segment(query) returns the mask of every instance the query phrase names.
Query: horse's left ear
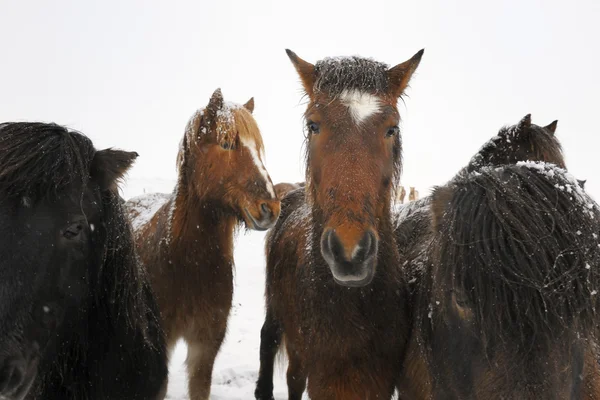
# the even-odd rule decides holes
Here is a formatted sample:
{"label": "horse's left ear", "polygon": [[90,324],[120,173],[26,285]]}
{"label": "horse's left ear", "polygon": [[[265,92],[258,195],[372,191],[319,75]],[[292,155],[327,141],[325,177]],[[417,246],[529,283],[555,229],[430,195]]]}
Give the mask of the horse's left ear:
{"label": "horse's left ear", "polygon": [[424,48],[418,52],[410,59],[402,63],[395,66],[387,71],[388,78],[390,82],[390,94],[397,98],[403,94],[414,72],[419,65],[424,52]]}
{"label": "horse's left ear", "polygon": [[132,165],[136,158],[139,156],[137,152],[128,152],[109,148],[96,152],[92,161],[90,175],[100,186],[101,190],[115,190],[119,182]]}
{"label": "horse's left ear", "polygon": [[246,109],[251,113],[253,113],[254,109],[254,99],[253,97],[251,98],[242,106]]}
{"label": "horse's left ear", "polygon": [[554,135],[557,127],[558,120],[555,120],[545,127],[543,128],[549,131],[552,135]]}
{"label": "horse's left ear", "polygon": [[528,114],[520,120],[518,124],[519,127],[523,128],[527,128],[531,127],[531,114]]}

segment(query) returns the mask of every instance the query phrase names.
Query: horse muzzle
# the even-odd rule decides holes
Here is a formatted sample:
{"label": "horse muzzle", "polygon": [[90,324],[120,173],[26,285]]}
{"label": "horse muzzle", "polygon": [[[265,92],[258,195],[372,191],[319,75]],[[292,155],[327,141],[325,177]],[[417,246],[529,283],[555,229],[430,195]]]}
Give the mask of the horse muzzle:
{"label": "horse muzzle", "polygon": [[321,240],[321,251],[322,255],[329,266],[335,282],[343,286],[352,287],[362,287],[370,284],[375,274],[378,245],[378,238],[372,230],[366,230],[356,243],[348,245],[344,245],[342,239],[334,229],[327,228],[323,233]]}

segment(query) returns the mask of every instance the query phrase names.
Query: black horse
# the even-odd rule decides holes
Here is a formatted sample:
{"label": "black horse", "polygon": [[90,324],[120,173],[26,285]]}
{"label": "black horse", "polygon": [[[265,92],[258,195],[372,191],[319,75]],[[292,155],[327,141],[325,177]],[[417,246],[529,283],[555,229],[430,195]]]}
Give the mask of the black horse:
{"label": "black horse", "polygon": [[167,355],[153,295],[137,260],[130,226],[125,217],[116,185],[138,154],[110,149],[97,151],[87,137],[54,124],[32,123],[4,123],[0,128],[0,399],[162,399],[166,393],[167,371]]}

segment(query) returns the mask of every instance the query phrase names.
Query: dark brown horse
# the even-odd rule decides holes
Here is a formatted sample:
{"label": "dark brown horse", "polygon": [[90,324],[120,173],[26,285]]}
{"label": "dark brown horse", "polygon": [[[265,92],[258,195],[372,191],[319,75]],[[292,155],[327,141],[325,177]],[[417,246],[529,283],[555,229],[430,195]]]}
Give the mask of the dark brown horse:
{"label": "dark brown horse", "polygon": [[[429,349],[425,349],[420,332],[423,328],[419,317],[423,317],[423,307],[427,308],[425,316],[429,313],[428,305],[436,306],[436,299],[430,299],[423,277],[431,275],[431,244],[433,237],[432,227],[431,197],[426,197],[399,209],[397,217],[399,221],[395,231],[401,257],[406,260],[405,266],[412,295],[413,311],[419,302],[427,303],[412,316],[415,321],[414,331],[405,364],[405,373],[402,378],[401,391],[401,398],[414,399],[447,398],[438,391],[433,396],[432,383],[425,356]],[[560,144],[554,135],[556,121],[544,128],[532,124],[529,114],[516,125],[501,129],[498,135],[493,138],[474,156],[469,164],[458,176],[464,176],[469,172],[486,165],[498,167],[504,163],[514,164],[523,159],[547,161],[564,167],[564,159]],[[496,389],[500,391],[497,380],[486,384],[481,383],[479,390],[485,385],[488,392],[480,391],[481,395],[470,397],[464,393],[458,397],[454,394],[447,394],[448,398],[484,398]],[[586,377],[586,386],[594,386],[593,375]],[[504,364],[500,363],[498,369],[492,369],[491,373],[505,373],[499,369],[504,368]],[[453,331],[449,337],[454,337],[462,333]],[[444,213],[438,208],[436,212],[440,215]],[[460,356],[465,357],[465,348]]]}
{"label": "dark brown horse", "polygon": [[466,167],[469,173],[485,165],[494,165],[513,164],[519,161],[545,161],[553,163],[560,167],[565,169],[565,164],[561,146],[555,136],[558,121],[556,120],[544,127],[532,124],[531,119],[531,114],[527,114],[518,124],[503,128],[479,150]]}
{"label": "dark brown horse", "polygon": [[461,174],[448,184],[434,191],[432,203],[433,221],[433,239],[430,251],[431,268],[424,276],[423,290],[418,312],[432,380],[433,399],[600,399],[600,375],[596,345],[598,294],[600,286],[600,214],[597,204],[586,195],[572,176],[554,165],[541,163],[521,163],[517,165],[499,167],[484,167],[470,174]]}
{"label": "dark brown horse", "polygon": [[259,129],[251,114],[254,104],[252,99],[243,106],[223,102],[221,91],[216,90],[207,107],[199,110],[188,123],[178,156],[179,177],[173,195],[146,195],[129,201],[130,216],[133,220],[140,256],[149,273],[157,297],[169,348],[173,348],[179,338],[183,338],[188,346],[189,397],[194,400],[205,400],[209,398],[213,364],[226,332],[233,291],[233,242],[235,229],[243,221],[248,229],[264,230],[272,227],[279,215],[280,203],[276,198],[272,183],[264,167],[263,144]]}
{"label": "dark brown horse", "polygon": [[393,394],[409,332],[405,289],[393,234],[390,206],[401,171],[401,141],[398,125],[400,120],[397,103],[420,61],[423,50],[409,60],[392,68],[378,62],[358,57],[327,59],[312,65],[288,50],[289,56],[299,75],[309,100],[305,115],[307,132],[306,189],[291,192],[283,199],[281,217],[267,239],[266,317],[261,333],[260,370],[255,395],[259,399],[272,399],[274,358],[283,339],[289,360],[287,379],[290,400],[300,399],[308,382],[308,394],[313,399],[389,399]]}

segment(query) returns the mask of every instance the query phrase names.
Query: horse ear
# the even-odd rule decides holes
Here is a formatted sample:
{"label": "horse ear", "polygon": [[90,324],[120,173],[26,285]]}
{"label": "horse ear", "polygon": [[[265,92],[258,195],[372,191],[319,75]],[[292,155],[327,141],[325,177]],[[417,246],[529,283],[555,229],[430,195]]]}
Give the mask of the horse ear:
{"label": "horse ear", "polygon": [[519,127],[524,128],[529,128],[531,125],[531,114],[527,114],[526,116],[522,118],[518,124]]}
{"label": "horse ear", "polygon": [[438,232],[440,228],[444,215],[451,200],[453,195],[453,188],[446,186],[439,187],[439,186],[433,189],[431,197],[432,197],[431,205],[432,221],[432,227],[434,232]]}
{"label": "horse ear", "polygon": [[418,52],[410,59],[393,67],[387,71],[388,78],[390,82],[390,94],[397,98],[403,94],[414,72],[419,65],[424,52],[424,48]]}
{"label": "horse ear", "polygon": [[130,168],[137,157],[139,156],[137,152],[129,152],[108,148],[108,149],[97,151],[92,159],[90,174],[92,179],[96,181],[100,186],[101,190],[115,190],[119,182]]}
{"label": "horse ear", "polygon": [[554,135],[557,127],[558,120],[555,120],[545,127],[543,128],[545,129],[549,131],[550,131],[551,134]]}
{"label": "horse ear", "polygon": [[286,53],[292,62],[302,82],[304,88],[306,92],[309,96],[313,96],[314,86],[316,79],[316,73],[314,65],[302,59],[296,55],[292,50],[286,49]]}
{"label": "horse ear", "polygon": [[587,180],[578,180],[577,179],[578,183],[582,189],[585,189],[585,184]]}
{"label": "horse ear", "polygon": [[209,103],[206,108],[205,116],[212,118],[216,116],[218,110],[220,110],[223,106],[224,101],[222,93],[220,88],[217,88],[212,95],[210,99]]}
{"label": "horse ear", "polygon": [[245,108],[251,113],[253,113],[254,109],[254,99],[253,97],[249,99],[243,106]]}

